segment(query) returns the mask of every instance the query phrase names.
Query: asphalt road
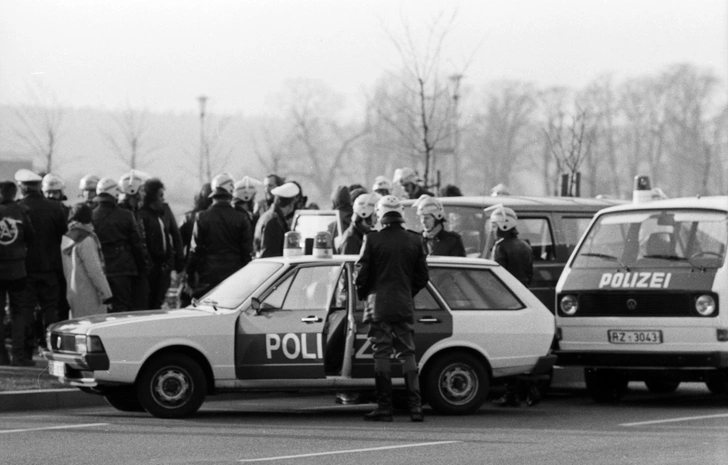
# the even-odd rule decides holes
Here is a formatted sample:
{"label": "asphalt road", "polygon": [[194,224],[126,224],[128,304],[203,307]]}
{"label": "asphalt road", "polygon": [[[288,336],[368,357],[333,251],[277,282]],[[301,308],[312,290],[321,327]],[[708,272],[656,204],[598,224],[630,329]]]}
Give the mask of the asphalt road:
{"label": "asphalt road", "polygon": [[197,415],[187,420],[162,420],[143,414],[117,412],[110,407],[0,414],[0,464],[216,464],[255,463],[300,464],[410,464],[643,464],[728,464],[728,398],[712,396],[701,384],[684,384],[674,395],[650,395],[640,383],[631,383],[629,393],[619,404],[603,405],[593,403],[582,390],[556,390],[533,408],[500,408],[487,403],[477,414],[463,417],[436,416],[428,409],[425,423],[411,423],[405,414],[398,415],[393,424],[365,423],[360,416],[371,409],[371,405],[337,406],[330,395],[259,395],[234,401],[207,401]]}

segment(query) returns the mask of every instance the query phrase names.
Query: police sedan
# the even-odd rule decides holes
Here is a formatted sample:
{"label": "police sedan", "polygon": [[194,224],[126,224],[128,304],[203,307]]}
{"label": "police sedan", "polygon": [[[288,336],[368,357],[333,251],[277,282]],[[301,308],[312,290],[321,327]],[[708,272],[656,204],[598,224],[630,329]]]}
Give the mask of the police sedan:
{"label": "police sedan", "polygon": [[[231,391],[365,391],[374,389],[372,349],[366,336],[368,325],[362,324],[363,302],[358,301],[353,283],[355,256],[324,258],[306,256],[257,259],[238,271],[194,304],[182,309],[107,314],[60,322],[48,328],[46,356],[51,374],[65,383],[89,393],[103,395],[112,406],[123,411],[146,411],[157,417],[185,417],[197,411],[207,396]],[[554,317],[532,293],[495,262],[479,259],[429,257],[430,282],[415,298],[415,339],[424,399],[433,409],[444,414],[464,414],[476,411],[486,399],[491,383],[538,374],[551,368],[554,357],[548,355],[554,332]],[[393,376],[400,380],[401,370],[395,362]]]}

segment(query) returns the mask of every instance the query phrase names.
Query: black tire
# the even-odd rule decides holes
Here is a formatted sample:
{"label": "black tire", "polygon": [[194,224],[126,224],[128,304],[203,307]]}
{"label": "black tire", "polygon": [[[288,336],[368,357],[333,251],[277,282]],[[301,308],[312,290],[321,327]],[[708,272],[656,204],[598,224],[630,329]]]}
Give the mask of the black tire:
{"label": "black tire", "polygon": [[203,370],[197,362],[185,355],[166,354],[153,359],[144,369],[137,381],[137,396],[143,407],[153,416],[161,418],[182,418],[193,414],[201,407],[206,395],[206,378]]}
{"label": "black tire", "polygon": [[675,392],[680,385],[680,381],[667,380],[661,379],[651,379],[649,380],[645,380],[645,384],[649,391],[652,393],[666,394]]}
{"label": "black tire", "polygon": [[585,368],[584,373],[584,377],[588,394],[596,401],[602,403],[611,403],[619,401],[626,392],[628,384],[628,379],[611,370],[589,368]]}
{"label": "black tire", "polygon": [[425,397],[432,408],[439,413],[447,415],[462,415],[476,412],[484,402],[489,391],[490,383],[488,373],[485,366],[473,356],[465,353],[458,352],[446,354],[436,359],[427,370],[424,386]]}
{"label": "black tire", "polygon": [[145,412],[145,410],[138,398],[133,394],[128,395],[104,395],[105,399],[108,404],[118,410],[124,412]]}

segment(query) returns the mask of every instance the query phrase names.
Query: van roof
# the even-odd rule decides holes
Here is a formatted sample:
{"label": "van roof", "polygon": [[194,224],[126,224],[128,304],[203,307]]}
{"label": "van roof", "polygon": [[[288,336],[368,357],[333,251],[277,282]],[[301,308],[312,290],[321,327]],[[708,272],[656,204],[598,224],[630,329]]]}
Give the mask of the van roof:
{"label": "van roof", "polygon": [[692,208],[716,210],[728,212],[728,196],[711,196],[699,197],[692,197],[674,198],[662,200],[658,200],[641,203],[629,203],[609,208],[602,213],[635,210],[675,209],[687,209]]}
{"label": "van roof", "polygon": [[[577,211],[594,212],[601,209],[626,203],[624,200],[575,197],[535,196],[471,196],[449,197],[438,197],[444,207],[453,206],[485,208],[499,204],[512,208],[517,211],[524,209],[542,211],[565,211],[572,212]],[[407,200],[402,202],[404,206],[411,206],[414,200]]]}

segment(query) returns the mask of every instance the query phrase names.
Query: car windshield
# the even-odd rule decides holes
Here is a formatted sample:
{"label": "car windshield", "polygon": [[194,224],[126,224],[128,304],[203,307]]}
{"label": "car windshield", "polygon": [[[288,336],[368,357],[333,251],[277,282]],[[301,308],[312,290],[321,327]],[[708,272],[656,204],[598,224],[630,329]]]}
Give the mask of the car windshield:
{"label": "car windshield", "polygon": [[674,210],[647,210],[611,213],[600,216],[588,232],[585,239],[573,261],[572,268],[647,268],[664,267],[717,268],[723,264],[728,240],[728,216],[725,212],[676,209]]}
{"label": "car windshield", "polygon": [[228,278],[199,300],[199,304],[214,306],[215,308],[234,309],[240,306],[255,290],[278,270],[283,266],[281,263],[258,261],[253,261]]}

